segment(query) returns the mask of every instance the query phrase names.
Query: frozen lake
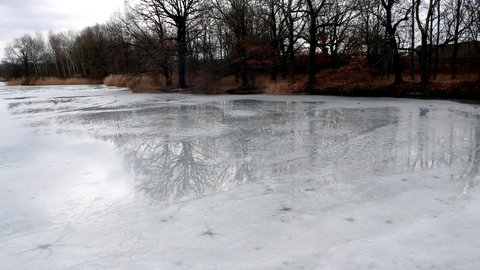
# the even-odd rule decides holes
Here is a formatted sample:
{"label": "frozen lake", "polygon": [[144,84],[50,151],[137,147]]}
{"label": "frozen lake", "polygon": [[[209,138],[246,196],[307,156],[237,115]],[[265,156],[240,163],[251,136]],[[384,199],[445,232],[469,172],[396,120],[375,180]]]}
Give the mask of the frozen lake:
{"label": "frozen lake", "polygon": [[124,89],[99,86],[9,87],[0,84],[0,269],[362,269],[480,269],[480,192],[478,187],[480,163],[480,110],[478,105],[444,101],[396,99],[372,99],[304,96],[201,96],[181,94],[132,94]]}

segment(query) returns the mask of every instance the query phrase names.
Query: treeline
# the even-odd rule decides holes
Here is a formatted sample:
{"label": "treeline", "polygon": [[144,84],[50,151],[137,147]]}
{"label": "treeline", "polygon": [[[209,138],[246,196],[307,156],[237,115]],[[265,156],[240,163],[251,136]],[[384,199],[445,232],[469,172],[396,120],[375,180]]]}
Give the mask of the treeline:
{"label": "treeline", "polygon": [[[300,74],[307,76],[306,87],[313,87],[319,79],[316,75],[320,69],[334,69],[352,62],[360,63],[371,73],[377,75],[395,74],[395,83],[401,83],[407,66],[414,77],[416,66],[424,84],[435,78],[447,60],[450,76],[455,79],[462,58],[478,58],[480,52],[480,0],[254,0],[137,0],[126,2],[124,11],[105,24],[88,27],[79,32],[50,32],[47,37],[38,34],[33,36],[27,34],[13,41],[7,46],[0,74],[7,78],[56,76],[60,78],[81,77],[100,79],[112,74],[142,75],[147,74],[161,77],[162,87],[186,88],[195,83],[195,76],[208,76],[213,79],[233,75],[241,82],[241,87],[247,89],[255,87],[255,76],[266,75],[273,81],[282,80],[291,84],[296,83]],[[474,53],[465,56],[465,48]]]}

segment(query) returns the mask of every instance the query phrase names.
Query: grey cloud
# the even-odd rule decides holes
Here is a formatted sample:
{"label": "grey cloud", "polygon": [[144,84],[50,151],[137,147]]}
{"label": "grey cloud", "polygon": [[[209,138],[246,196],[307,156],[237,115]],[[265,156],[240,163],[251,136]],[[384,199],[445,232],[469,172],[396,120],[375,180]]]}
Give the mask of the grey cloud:
{"label": "grey cloud", "polygon": [[47,11],[46,9],[47,1],[43,0],[2,0],[0,3],[0,58],[4,58],[4,46],[15,38],[20,36],[28,32],[45,31],[55,25],[55,20],[62,18],[56,14]]}
{"label": "grey cloud", "polygon": [[82,14],[76,14],[77,10],[63,11],[57,8],[52,0],[0,0],[0,59],[4,58],[4,46],[15,38],[21,36],[26,33],[33,34],[36,32],[46,32],[50,30],[58,31],[59,30],[65,30],[73,28],[75,24],[78,26],[78,22],[83,19]]}
{"label": "grey cloud", "polygon": [[48,10],[48,2],[44,0],[16,0],[14,1],[3,2],[0,6],[0,12],[3,13],[0,17],[0,30],[8,31],[10,29],[29,29],[37,31],[47,30],[51,28],[59,28],[59,23],[70,18],[71,17],[64,14],[60,14],[52,10]]}

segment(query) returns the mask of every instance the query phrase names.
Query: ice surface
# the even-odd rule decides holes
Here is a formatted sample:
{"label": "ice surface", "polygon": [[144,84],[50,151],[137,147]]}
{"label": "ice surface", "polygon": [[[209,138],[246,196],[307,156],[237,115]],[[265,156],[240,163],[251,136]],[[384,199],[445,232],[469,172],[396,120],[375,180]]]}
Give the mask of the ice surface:
{"label": "ice surface", "polygon": [[179,94],[132,94],[125,89],[99,86],[13,87],[0,85],[0,262],[0,269],[480,269],[480,215],[480,192],[478,188],[480,161],[480,113],[477,105],[446,101],[295,96],[203,96]]}

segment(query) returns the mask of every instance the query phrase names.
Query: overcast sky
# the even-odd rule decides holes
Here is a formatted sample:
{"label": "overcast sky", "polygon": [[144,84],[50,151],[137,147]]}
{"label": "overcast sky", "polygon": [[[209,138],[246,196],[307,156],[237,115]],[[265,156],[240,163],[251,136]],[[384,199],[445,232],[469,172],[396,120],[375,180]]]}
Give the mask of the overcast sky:
{"label": "overcast sky", "polygon": [[79,30],[87,26],[105,22],[112,16],[114,12],[121,10],[123,7],[124,0],[0,0],[0,59],[4,58],[4,49],[6,45],[14,39],[21,36],[26,33],[33,34],[39,31],[47,34],[49,30],[57,31],[70,30]]}

